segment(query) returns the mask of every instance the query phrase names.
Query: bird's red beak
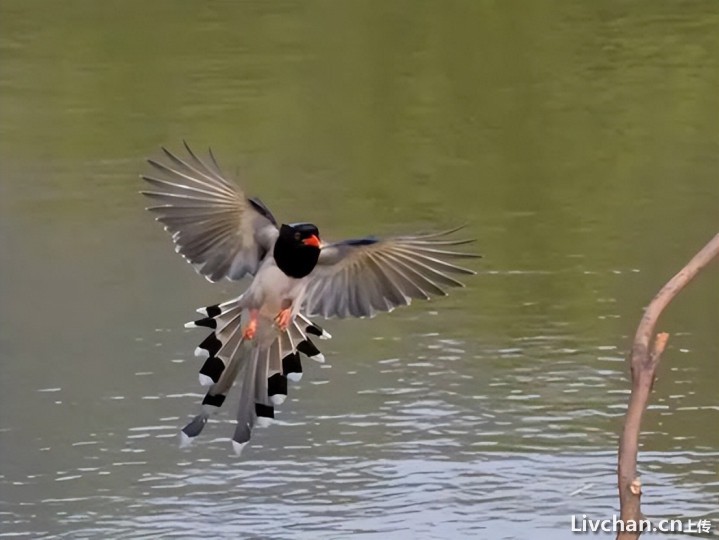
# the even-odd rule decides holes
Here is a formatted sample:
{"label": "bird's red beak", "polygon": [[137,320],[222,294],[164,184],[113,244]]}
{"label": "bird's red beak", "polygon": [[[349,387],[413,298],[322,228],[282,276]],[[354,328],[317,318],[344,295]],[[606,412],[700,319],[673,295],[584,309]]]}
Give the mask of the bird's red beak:
{"label": "bird's red beak", "polygon": [[319,248],[320,246],[320,241],[317,235],[311,235],[310,237],[303,240],[303,242],[305,245],[314,247]]}

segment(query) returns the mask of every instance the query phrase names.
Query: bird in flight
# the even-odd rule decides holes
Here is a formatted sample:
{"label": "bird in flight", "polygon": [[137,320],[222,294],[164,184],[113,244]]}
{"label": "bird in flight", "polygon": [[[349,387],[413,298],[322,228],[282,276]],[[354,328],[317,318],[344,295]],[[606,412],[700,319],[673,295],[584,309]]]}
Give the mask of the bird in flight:
{"label": "bird in flight", "polygon": [[199,373],[200,384],[209,388],[202,402],[202,412],[181,430],[182,441],[187,444],[202,431],[209,417],[221,406],[236,380],[239,386],[239,404],[232,444],[238,456],[249,440],[253,426],[266,426],[274,420],[275,409],[287,397],[287,381],[298,381],[302,375],[300,353],[321,362],[324,357],[309,336],[327,339],[332,336],[309,318],[370,317],[410,303],[412,299],[423,299],[446,294],[444,287],[464,286],[453,275],[475,273],[449,261],[478,256],[453,249],[473,241],[452,237],[459,228],[437,233],[381,239],[373,236],[330,243],[321,240],[318,227],[310,223],[280,224],[260,198],[249,197],[235,184],[223,176],[211,150],[203,161],[185,144],[186,156],[180,157],[163,148],[164,160],[147,160],[154,172],[141,176],[152,188],[142,192],[154,204],[147,208],[171,235],[176,251],[209,281],[236,280],[252,275],[252,282],[241,295],[224,303],[198,309],[203,317],[185,326],[209,328],[212,333],[195,349],[195,355],[206,359]]}

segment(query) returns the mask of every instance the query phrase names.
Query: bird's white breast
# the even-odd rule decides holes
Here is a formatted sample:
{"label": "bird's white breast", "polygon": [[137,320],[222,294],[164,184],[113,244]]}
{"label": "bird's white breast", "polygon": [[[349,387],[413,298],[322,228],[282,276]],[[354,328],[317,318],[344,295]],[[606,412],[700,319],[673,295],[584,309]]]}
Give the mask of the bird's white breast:
{"label": "bird's white breast", "polygon": [[257,273],[248,291],[251,307],[259,309],[261,315],[273,317],[283,308],[286,301],[291,301],[295,310],[299,309],[299,304],[302,300],[301,296],[305,288],[305,280],[289,277],[279,269],[272,258],[268,258]]}

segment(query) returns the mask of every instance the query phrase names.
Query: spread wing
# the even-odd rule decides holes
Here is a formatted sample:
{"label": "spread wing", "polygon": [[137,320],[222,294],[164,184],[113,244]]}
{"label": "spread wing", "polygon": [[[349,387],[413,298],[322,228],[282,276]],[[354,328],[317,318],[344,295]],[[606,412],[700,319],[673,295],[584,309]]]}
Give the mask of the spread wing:
{"label": "spread wing", "polygon": [[382,240],[372,237],[355,240],[348,240],[323,246],[318,263],[310,277],[303,311],[309,316],[318,315],[325,317],[370,317],[381,311],[390,311],[398,306],[409,304],[413,298],[428,299],[434,295],[446,295],[444,287],[464,286],[451,274],[474,274],[474,272],[451,263],[451,259],[477,257],[472,254],[446,249],[474,241],[446,238],[452,233],[456,232],[460,228],[434,234],[391,238]]}
{"label": "spread wing", "polygon": [[234,184],[223,177],[210,150],[211,166],[197,157],[185,142],[188,157],[183,160],[162,147],[167,162],[148,160],[155,173],[141,176],[154,190],[141,192],[157,204],[148,208],[172,235],[177,251],[211,282],[225,278],[236,280],[247,274],[254,274],[265,256],[272,248],[277,237],[278,231],[275,218],[259,199],[247,199],[242,191]]}

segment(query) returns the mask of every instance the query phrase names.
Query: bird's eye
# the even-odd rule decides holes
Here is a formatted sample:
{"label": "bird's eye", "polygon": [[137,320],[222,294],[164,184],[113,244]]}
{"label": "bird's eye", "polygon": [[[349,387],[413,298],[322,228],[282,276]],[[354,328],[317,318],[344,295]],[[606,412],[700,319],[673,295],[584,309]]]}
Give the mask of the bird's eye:
{"label": "bird's eye", "polygon": [[300,240],[301,236],[302,235],[298,232],[295,232],[294,237],[295,240]]}

